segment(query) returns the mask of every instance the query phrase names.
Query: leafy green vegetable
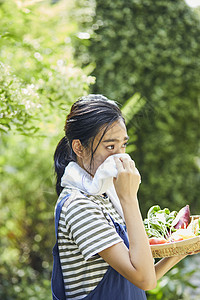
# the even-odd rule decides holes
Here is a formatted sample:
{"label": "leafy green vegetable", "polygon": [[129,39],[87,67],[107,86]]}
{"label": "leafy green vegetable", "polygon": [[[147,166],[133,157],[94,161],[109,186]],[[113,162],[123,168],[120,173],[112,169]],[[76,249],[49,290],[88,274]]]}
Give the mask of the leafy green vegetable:
{"label": "leafy green vegetable", "polygon": [[200,235],[200,219],[199,217],[198,222],[199,228],[197,234],[195,235]]}
{"label": "leafy green vegetable", "polygon": [[149,238],[152,237],[163,237],[168,238],[169,235],[173,229],[171,225],[177,214],[177,211],[172,211],[172,212],[167,208],[161,209],[159,205],[155,205],[150,208],[147,214],[147,218],[144,219],[144,223],[145,229]]}

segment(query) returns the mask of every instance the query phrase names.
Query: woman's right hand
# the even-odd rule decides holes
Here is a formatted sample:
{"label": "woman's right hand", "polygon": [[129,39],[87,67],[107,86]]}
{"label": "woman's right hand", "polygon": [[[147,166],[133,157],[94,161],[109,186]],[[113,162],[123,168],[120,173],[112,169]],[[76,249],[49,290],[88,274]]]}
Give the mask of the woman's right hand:
{"label": "woman's right hand", "polygon": [[135,285],[142,289],[147,290],[154,289],[156,286],[156,277],[154,263],[148,239],[144,226],[137,199],[137,194],[140,182],[140,175],[133,161],[128,158],[115,157],[115,160],[118,172],[117,178],[114,181],[115,188],[121,203],[124,215],[129,241],[129,250],[123,242],[115,245],[102,251],[99,254],[109,265]]}
{"label": "woman's right hand", "polygon": [[141,180],[141,176],[140,176],[139,172],[135,166],[135,165],[134,161],[128,158],[126,158],[114,157],[115,161],[118,172],[117,178],[114,178],[114,186],[121,203],[125,201],[127,202],[137,198],[137,194]]}

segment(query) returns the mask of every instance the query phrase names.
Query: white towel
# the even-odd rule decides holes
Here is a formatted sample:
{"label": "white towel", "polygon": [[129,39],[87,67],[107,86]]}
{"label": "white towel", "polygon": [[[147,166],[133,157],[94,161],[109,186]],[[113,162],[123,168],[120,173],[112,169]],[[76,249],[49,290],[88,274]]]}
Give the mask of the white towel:
{"label": "white towel", "polygon": [[122,208],[113,183],[113,178],[117,177],[117,172],[116,164],[113,157],[126,157],[131,160],[131,157],[127,154],[114,154],[116,155],[109,156],[98,168],[93,178],[91,175],[90,175],[75,162],[70,162],[65,169],[64,175],[61,180],[61,187],[71,187],[75,188],[92,195],[102,195],[104,192],[108,195],[112,203],[116,210],[121,216],[124,219]]}

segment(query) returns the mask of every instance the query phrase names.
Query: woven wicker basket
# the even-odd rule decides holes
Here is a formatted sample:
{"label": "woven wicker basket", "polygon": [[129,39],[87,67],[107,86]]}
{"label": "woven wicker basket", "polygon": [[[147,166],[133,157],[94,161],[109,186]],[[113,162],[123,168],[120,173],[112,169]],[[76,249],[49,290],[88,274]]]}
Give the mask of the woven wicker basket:
{"label": "woven wicker basket", "polygon": [[[154,258],[159,258],[175,256],[181,255],[185,255],[195,251],[200,251],[200,236],[196,236],[196,237],[191,238],[183,240],[184,241],[173,242],[165,244],[155,245],[151,245],[151,250]],[[198,219],[200,216],[193,216],[190,218]]]}

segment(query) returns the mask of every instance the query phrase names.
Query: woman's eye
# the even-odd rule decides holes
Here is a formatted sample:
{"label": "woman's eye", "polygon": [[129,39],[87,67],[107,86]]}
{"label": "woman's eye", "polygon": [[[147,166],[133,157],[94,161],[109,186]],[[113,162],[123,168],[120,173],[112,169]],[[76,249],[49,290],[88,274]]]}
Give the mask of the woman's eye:
{"label": "woman's eye", "polygon": [[122,147],[125,148],[127,148],[125,147],[129,144],[128,143],[129,142],[124,143]]}
{"label": "woman's eye", "polygon": [[107,146],[107,149],[112,150],[114,149],[114,145],[111,145]]}

